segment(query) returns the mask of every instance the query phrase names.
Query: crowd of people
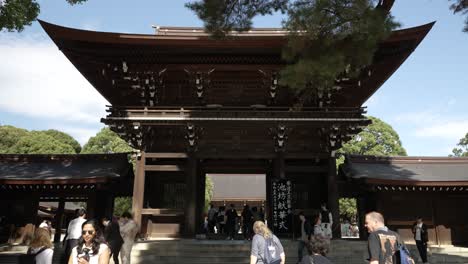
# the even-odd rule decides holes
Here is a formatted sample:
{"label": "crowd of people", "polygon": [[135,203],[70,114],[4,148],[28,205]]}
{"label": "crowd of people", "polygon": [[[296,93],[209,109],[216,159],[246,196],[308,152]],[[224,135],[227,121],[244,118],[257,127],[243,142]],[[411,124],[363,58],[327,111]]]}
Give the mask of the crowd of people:
{"label": "crowd of people", "polygon": [[[92,219],[86,219],[86,213],[85,209],[79,209],[75,218],[69,223],[64,241],[65,251],[65,260],[61,263],[76,264],[109,264],[111,257],[115,264],[130,264],[131,249],[139,229],[128,212],[123,214],[120,219],[103,217],[100,222]],[[398,233],[386,228],[383,215],[377,212],[370,212],[365,217],[365,226],[369,234],[367,250],[367,261],[371,264],[379,264],[414,263]],[[332,233],[327,231],[332,222],[331,214],[326,210],[326,206],[322,206],[322,210],[310,220],[301,211],[298,216],[300,220],[300,234],[298,245],[298,264],[327,264],[332,263],[327,257]],[[250,258],[250,264],[285,263],[286,256],[281,242],[266,225],[263,219],[246,205],[240,217],[244,238],[252,240]],[[54,252],[51,240],[51,223],[45,220],[36,228],[26,256],[34,259],[36,264],[51,264]],[[210,232],[226,230],[226,234],[229,239],[233,238],[238,216],[233,204],[227,211],[223,207],[216,210],[211,207],[208,213]],[[427,227],[419,216],[412,229],[418,250],[423,263],[427,263],[427,250],[428,234]]]}
{"label": "crowd of people", "polygon": [[208,234],[215,234],[226,235],[226,239],[230,240],[234,240],[237,234],[241,231],[245,240],[251,240],[254,234],[252,229],[254,221],[264,221],[264,217],[263,210],[256,207],[249,208],[251,207],[249,205],[245,205],[240,215],[239,216],[234,204],[231,204],[227,210],[225,206],[220,206],[217,208],[211,203],[206,218],[206,230]]}
{"label": "crowd of people", "polygon": [[[76,212],[76,217],[68,225],[67,232],[64,238],[63,243],[65,249],[63,258],[61,263],[76,264],[108,264],[112,257],[114,264],[130,264],[131,250],[139,229],[132,217],[130,213],[126,212],[119,219],[108,217],[103,217],[100,222],[96,220],[86,218],[86,210],[79,208]],[[51,223],[44,220],[35,231],[33,238],[25,258],[33,258],[36,264],[51,264],[54,252],[51,240]]]}

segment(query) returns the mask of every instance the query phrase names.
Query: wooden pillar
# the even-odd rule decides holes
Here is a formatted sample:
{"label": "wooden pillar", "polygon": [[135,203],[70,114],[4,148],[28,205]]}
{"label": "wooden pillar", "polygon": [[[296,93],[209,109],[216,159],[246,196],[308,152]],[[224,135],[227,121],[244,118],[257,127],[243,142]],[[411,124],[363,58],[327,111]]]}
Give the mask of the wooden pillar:
{"label": "wooden pillar", "polygon": [[108,217],[111,218],[113,214],[113,202],[114,196],[108,191],[103,190],[97,192],[96,195],[95,205],[94,216],[95,219],[100,220],[104,217]]}
{"label": "wooden pillar", "polygon": [[366,228],[365,227],[365,223],[366,207],[365,198],[363,197],[358,197],[357,199],[356,197],[357,207],[357,223],[359,230],[359,236],[360,240],[367,240],[368,236],[368,233]]}
{"label": "wooden pillar", "polygon": [[[97,208],[96,199],[97,201],[95,192],[88,194],[87,200],[86,211],[86,218],[89,219],[94,219],[96,216],[96,206]],[[100,190],[95,190],[98,191]]]}
{"label": "wooden pillar", "polygon": [[199,165],[199,163],[197,160],[197,186],[197,205],[196,226],[196,230],[199,235],[203,232],[202,227],[204,222],[205,210],[205,199],[206,179],[206,175]]}
{"label": "wooden pillar", "polygon": [[274,164],[274,177],[278,179],[282,179],[286,178],[285,171],[285,165],[284,152],[281,148],[276,154],[276,158]]}
{"label": "wooden pillar", "polygon": [[61,240],[61,234],[63,222],[65,205],[65,201],[64,198],[60,198],[58,205],[57,212],[55,216],[55,228],[54,243],[59,243]]}
{"label": "wooden pillar", "polygon": [[340,220],[339,213],[339,199],[337,182],[336,161],[335,157],[329,157],[329,165],[328,182],[327,180],[328,186],[328,205],[333,217],[332,233],[334,238],[340,238],[341,236]]}
{"label": "wooden pillar", "polygon": [[273,219],[272,215],[273,211],[273,205],[272,188],[272,184],[276,168],[274,160],[272,165],[271,163],[265,175],[266,187],[266,206],[264,214],[265,213],[266,214],[265,219],[266,219],[268,223],[268,227],[272,230],[273,230]]}
{"label": "wooden pillar", "polygon": [[133,189],[132,210],[134,220],[138,225],[141,229],[142,210],[144,201],[145,179],[145,166],[146,160],[144,151],[141,151],[140,155],[137,159],[136,164],[136,172]]}
{"label": "wooden pillar", "polygon": [[197,185],[197,161],[194,153],[190,153],[187,160],[186,175],[186,193],[185,206],[184,235],[188,237],[194,236],[197,230],[196,224],[197,222],[197,194],[198,190]]}

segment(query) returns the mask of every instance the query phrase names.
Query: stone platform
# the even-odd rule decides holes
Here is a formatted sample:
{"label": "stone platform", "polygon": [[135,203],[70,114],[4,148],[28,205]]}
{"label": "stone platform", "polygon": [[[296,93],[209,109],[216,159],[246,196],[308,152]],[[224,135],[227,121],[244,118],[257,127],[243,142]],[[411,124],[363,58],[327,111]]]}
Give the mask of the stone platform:
{"label": "stone platform", "polygon": [[[181,239],[177,240],[156,240],[137,242],[133,248],[131,264],[148,264],[152,263],[165,264],[182,264],[186,263],[205,264],[214,264],[249,263],[251,242],[243,240],[210,240]],[[335,264],[359,264],[366,263],[365,259],[366,251],[366,242],[355,240],[332,240],[331,247],[331,251],[328,257]],[[468,247],[443,246],[441,247],[432,246],[429,250],[429,262],[433,264],[436,263],[444,264],[461,263],[468,263]],[[0,251],[0,264],[17,264],[18,255],[24,253],[28,247],[20,246],[4,246]],[[292,264],[297,262],[297,241],[284,239],[281,240],[286,253],[286,264]],[[64,250],[57,244],[54,256],[53,264],[59,264]],[[418,260],[418,254],[415,245],[407,245],[418,263],[422,263]]]}

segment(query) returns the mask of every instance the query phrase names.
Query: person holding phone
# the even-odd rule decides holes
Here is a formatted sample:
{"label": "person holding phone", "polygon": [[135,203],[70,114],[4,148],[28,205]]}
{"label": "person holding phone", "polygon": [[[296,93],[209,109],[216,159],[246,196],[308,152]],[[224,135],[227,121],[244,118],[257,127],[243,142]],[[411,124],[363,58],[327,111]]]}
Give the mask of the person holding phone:
{"label": "person holding phone", "polygon": [[93,220],[88,220],[82,224],[82,235],[79,239],[77,246],[73,248],[69,259],[68,264],[109,264],[110,256],[110,252],[109,248],[104,241],[102,233],[99,227],[97,222]]}

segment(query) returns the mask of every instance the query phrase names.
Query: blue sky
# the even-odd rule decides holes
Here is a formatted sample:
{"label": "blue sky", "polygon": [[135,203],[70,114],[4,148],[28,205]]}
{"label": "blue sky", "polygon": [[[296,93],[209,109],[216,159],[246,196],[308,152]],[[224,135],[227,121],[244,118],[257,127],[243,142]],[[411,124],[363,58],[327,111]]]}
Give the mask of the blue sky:
{"label": "blue sky", "polygon": [[[444,0],[397,0],[391,12],[402,24],[402,28],[417,26],[436,20],[435,26],[417,49],[402,66],[365,104],[369,114],[380,118],[391,125],[398,132],[409,155],[418,156],[447,156],[461,137],[468,132],[468,115],[466,109],[468,98],[468,76],[467,72],[468,54],[468,34],[461,32],[464,17],[453,14],[448,8],[449,2]],[[33,130],[55,128],[71,134],[83,144],[103,126],[99,121],[105,114],[104,110],[107,103],[67,60],[53,44],[36,21],[22,33],[0,33],[0,57],[3,61],[0,65],[0,124],[8,124]],[[151,25],[174,26],[203,26],[194,14],[183,6],[186,1],[173,0],[169,1],[142,0],[138,1],[108,0],[90,0],[82,5],[70,6],[63,0],[45,0],[38,1],[41,5],[41,13],[39,18],[52,23],[70,27],[101,31],[153,34]],[[254,27],[280,27],[282,18],[279,14],[274,16],[260,17],[255,20]]]}

